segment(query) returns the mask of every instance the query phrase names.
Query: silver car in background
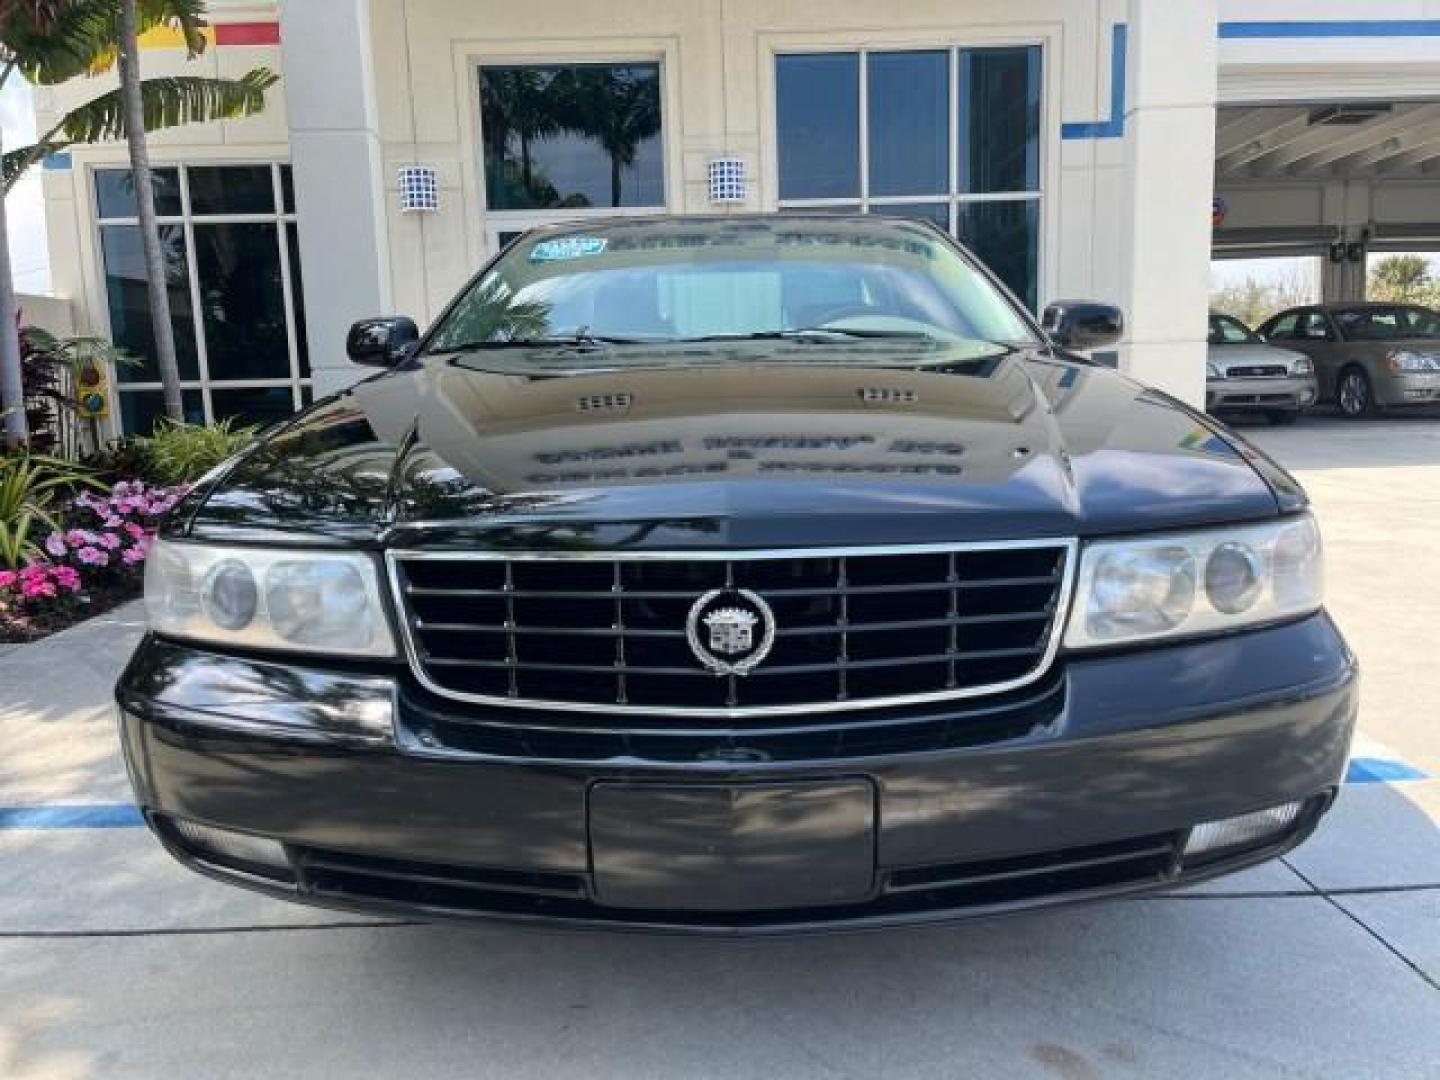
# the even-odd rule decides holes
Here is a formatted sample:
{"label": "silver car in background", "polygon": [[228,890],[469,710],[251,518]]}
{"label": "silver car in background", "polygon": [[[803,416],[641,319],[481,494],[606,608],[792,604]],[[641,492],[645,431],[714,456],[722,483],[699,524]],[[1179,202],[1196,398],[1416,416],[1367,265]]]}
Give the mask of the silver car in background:
{"label": "silver car in background", "polygon": [[1284,424],[1293,423],[1300,413],[1315,403],[1319,392],[1312,361],[1304,354],[1272,346],[1238,319],[1220,312],[1211,312],[1207,359],[1206,410],[1213,415],[1240,412],[1264,415],[1271,423]]}

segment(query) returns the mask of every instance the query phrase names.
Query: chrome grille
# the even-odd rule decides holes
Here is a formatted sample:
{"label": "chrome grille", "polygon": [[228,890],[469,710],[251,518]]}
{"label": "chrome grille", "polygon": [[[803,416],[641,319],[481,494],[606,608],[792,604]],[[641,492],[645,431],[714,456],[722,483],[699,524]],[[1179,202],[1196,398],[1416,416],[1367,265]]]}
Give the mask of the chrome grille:
{"label": "chrome grille", "polygon": [[[884,706],[995,693],[1024,685],[1041,676],[1053,655],[1073,573],[1074,541],[1049,540],[986,544],[758,552],[514,553],[392,552],[389,561],[412,665],[423,685],[442,695],[487,703],[572,710],[728,717]],[[775,644],[762,663],[745,675],[716,675],[696,657],[687,638],[687,622],[697,598],[715,589],[748,590],[763,599],[775,616]]]}

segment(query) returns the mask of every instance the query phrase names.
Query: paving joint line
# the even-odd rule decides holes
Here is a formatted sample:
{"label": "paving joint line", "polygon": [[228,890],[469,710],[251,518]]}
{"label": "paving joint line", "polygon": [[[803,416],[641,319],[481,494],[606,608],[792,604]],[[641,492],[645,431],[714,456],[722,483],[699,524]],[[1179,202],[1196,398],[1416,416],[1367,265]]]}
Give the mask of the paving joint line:
{"label": "paving joint line", "polygon": [[[414,919],[408,920],[341,921],[314,923],[246,924],[209,927],[167,927],[124,929],[52,930],[0,930],[0,940],[90,939],[183,936],[210,936],[234,933],[259,933],[434,926],[453,924],[452,920],[431,921]],[[1324,899],[1363,928],[1437,990],[1440,986],[1365,924],[1332,900],[1331,896],[1345,896],[1440,891],[1440,884],[1338,889],[1329,892],[1313,891],[1206,893],[1191,894],[1167,893],[1129,899],[1198,901],[1215,900]],[[478,927],[506,925],[499,920],[490,923],[478,918],[473,924]],[[923,923],[913,929],[923,929]]]}
{"label": "paving joint line", "polygon": [[[1414,973],[1422,981],[1432,989],[1440,993],[1440,984],[1418,965],[1365,922],[1338,902],[1334,897],[1338,895],[1357,895],[1355,891],[1341,892],[1335,889],[1331,894],[1317,890],[1323,899],[1363,931]],[[1285,864],[1308,885],[1315,887],[1313,881],[1286,860]],[[1395,887],[1386,891],[1410,891],[1403,887]]]}
{"label": "paving joint line", "polygon": [[33,940],[158,937],[187,936],[212,936],[236,933],[264,933],[319,930],[324,931],[375,928],[389,928],[434,925],[420,920],[384,920],[380,921],[341,921],[321,923],[251,924],[214,927],[182,927],[131,929],[0,931],[0,940]]}

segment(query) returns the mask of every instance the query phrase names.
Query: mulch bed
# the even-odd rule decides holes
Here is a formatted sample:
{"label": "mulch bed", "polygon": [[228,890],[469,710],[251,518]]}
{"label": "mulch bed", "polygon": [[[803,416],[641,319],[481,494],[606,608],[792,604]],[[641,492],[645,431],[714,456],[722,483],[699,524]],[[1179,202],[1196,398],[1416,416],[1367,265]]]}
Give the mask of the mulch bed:
{"label": "mulch bed", "polygon": [[104,613],[141,595],[142,587],[139,579],[126,582],[98,586],[86,590],[81,598],[59,610],[30,615],[21,613],[0,614],[0,644],[22,644],[36,641]]}

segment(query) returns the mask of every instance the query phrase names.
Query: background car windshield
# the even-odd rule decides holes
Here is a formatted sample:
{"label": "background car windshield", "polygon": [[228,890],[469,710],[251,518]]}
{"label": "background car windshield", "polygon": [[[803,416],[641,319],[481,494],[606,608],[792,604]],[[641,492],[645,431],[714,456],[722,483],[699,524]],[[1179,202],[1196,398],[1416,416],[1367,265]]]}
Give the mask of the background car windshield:
{"label": "background car windshield", "polygon": [[1372,340],[1379,341],[1418,338],[1440,338],[1440,314],[1421,307],[1378,307],[1341,310],[1336,313],[1336,319],[1345,338],[1354,341]]}
{"label": "background car windshield", "polygon": [[636,222],[563,232],[550,231],[520,240],[458,300],[434,333],[427,351],[436,352],[495,343],[587,336],[650,343],[749,336],[821,328],[857,336],[922,336],[947,341],[1034,343],[1037,339],[1010,301],[953,247],[924,227],[903,222],[792,220],[717,222]]}
{"label": "background car windshield", "polygon": [[1264,344],[1262,339],[1237,319],[1227,315],[1212,314],[1210,318],[1209,344],[1214,345],[1239,344]]}

